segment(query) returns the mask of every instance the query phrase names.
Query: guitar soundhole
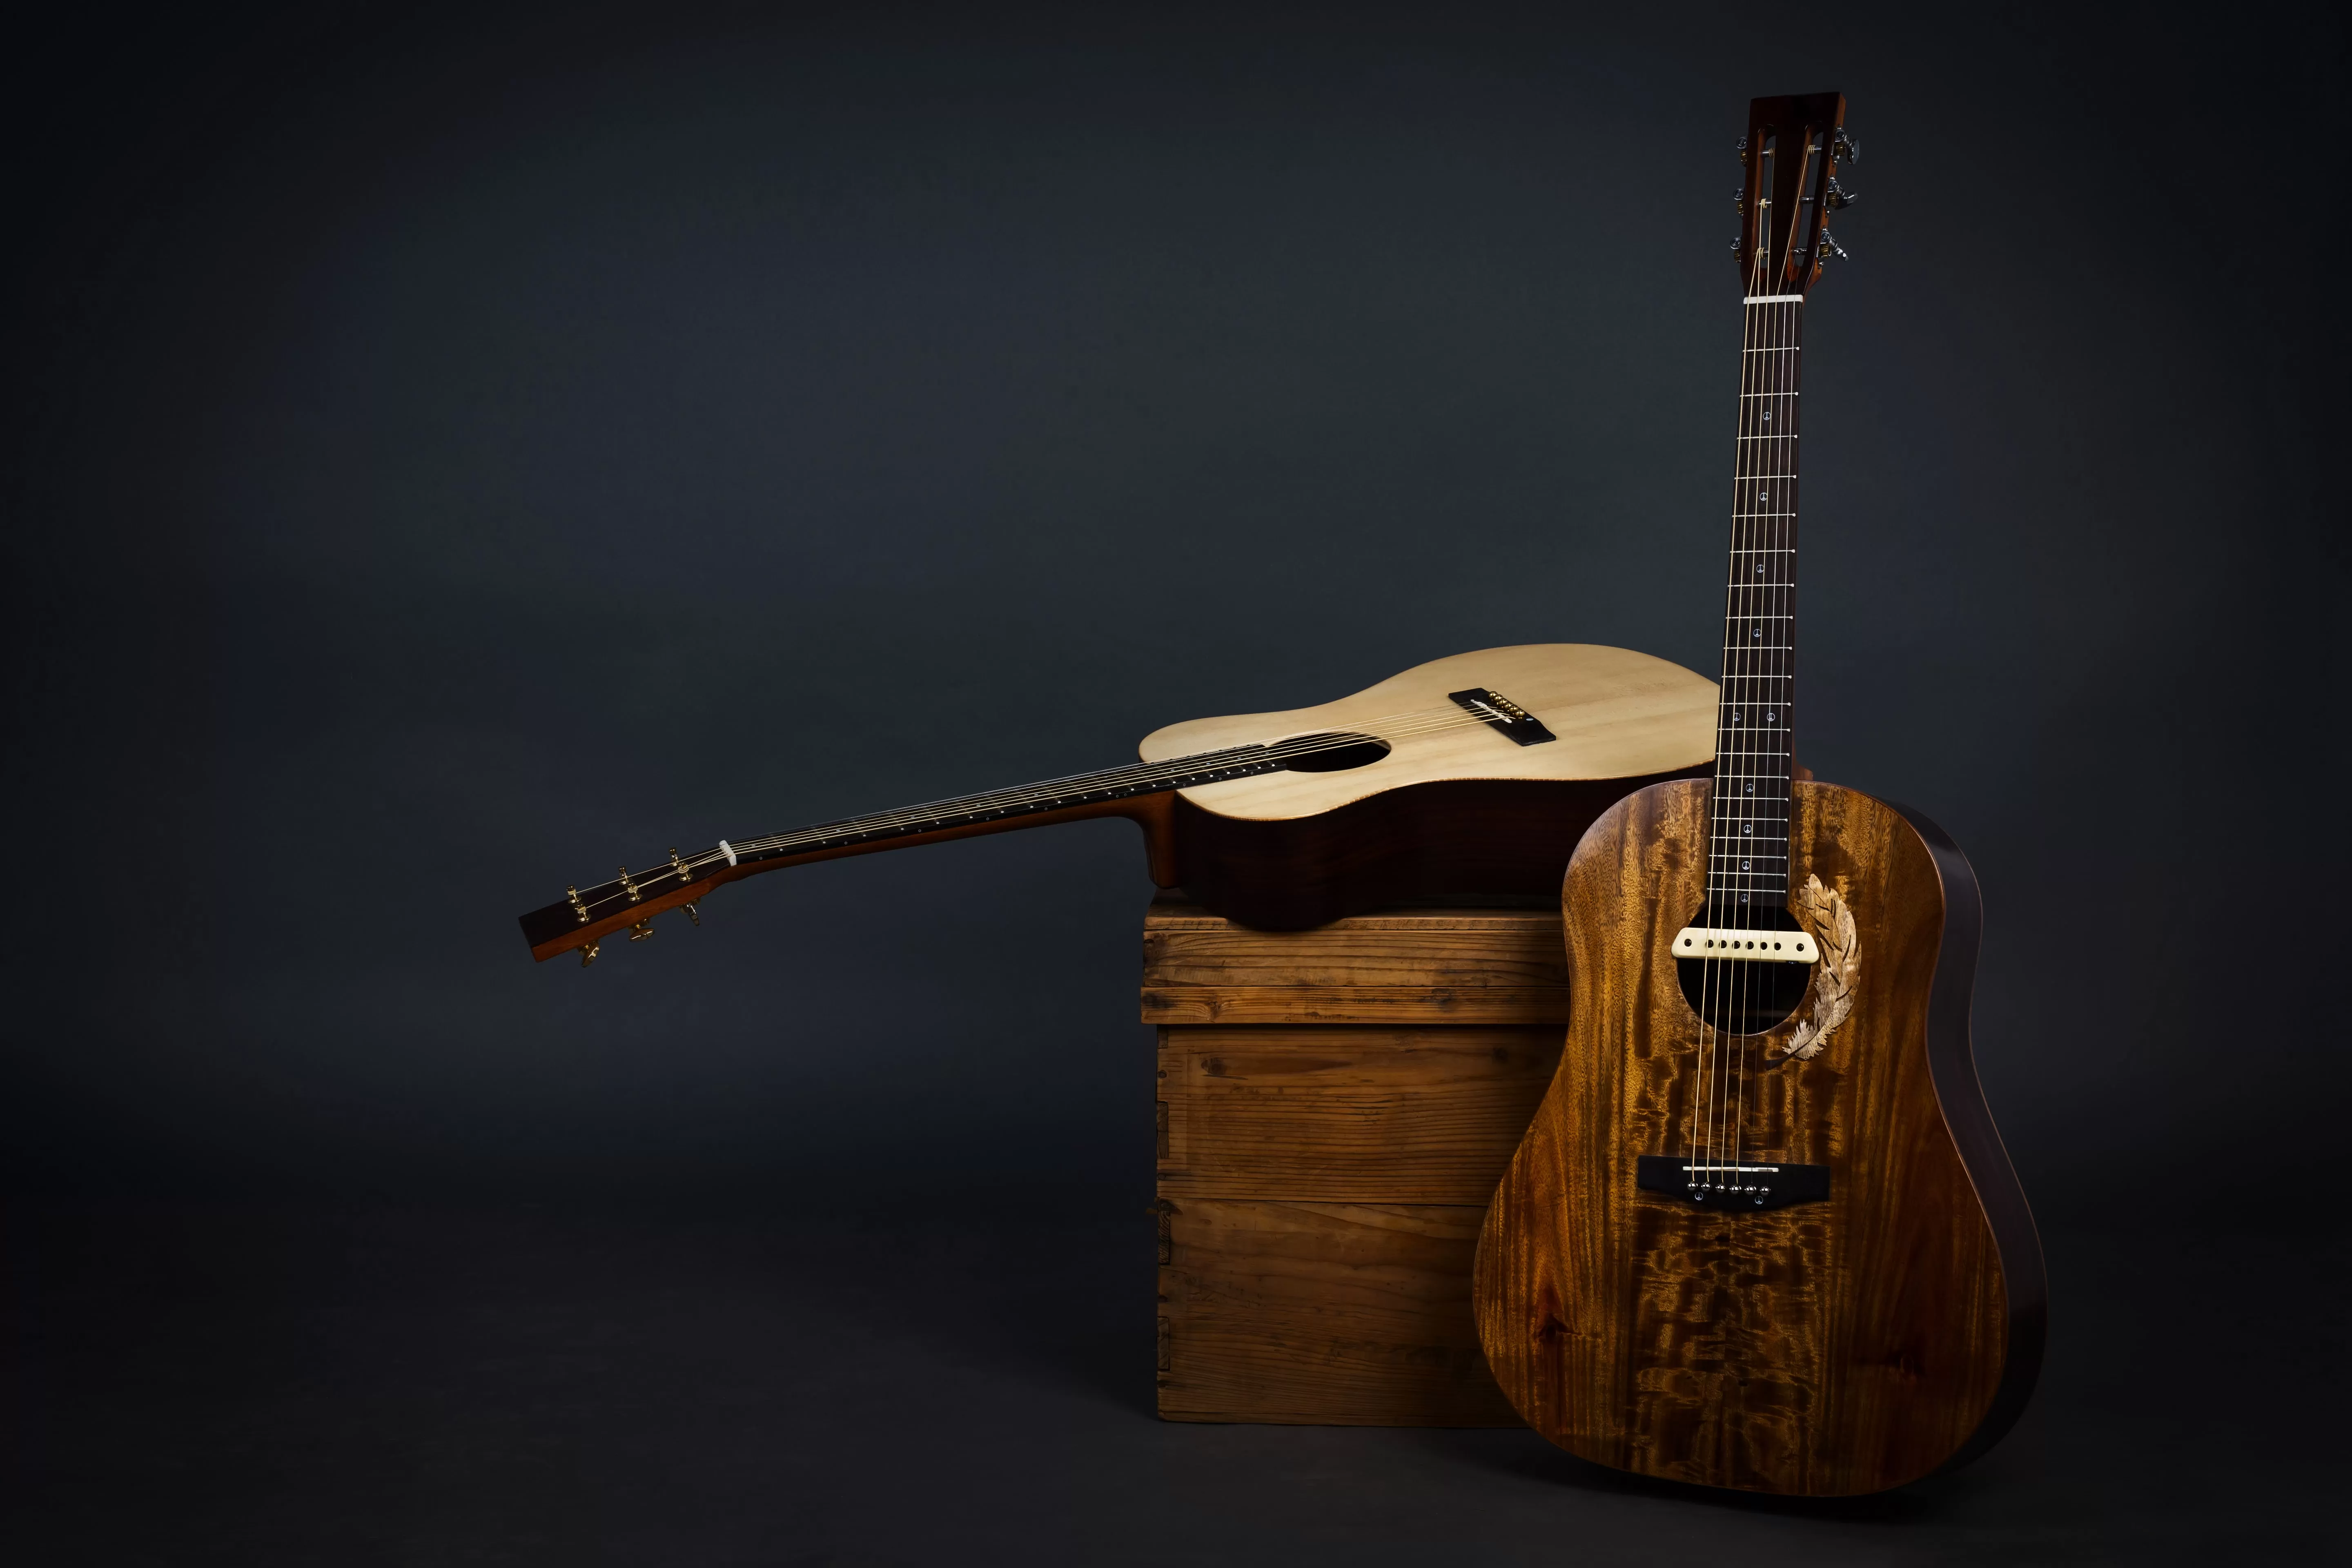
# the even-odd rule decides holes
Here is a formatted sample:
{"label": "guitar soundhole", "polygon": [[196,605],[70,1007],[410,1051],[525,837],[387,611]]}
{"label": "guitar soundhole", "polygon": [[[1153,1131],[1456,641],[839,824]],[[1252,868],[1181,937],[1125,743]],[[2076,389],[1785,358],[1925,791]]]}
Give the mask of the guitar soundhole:
{"label": "guitar soundhole", "polygon": [[[1789,1018],[1803,1003],[1815,972],[1812,964],[1676,958],[1680,988],[1694,1012],[1722,1033],[1739,1036],[1761,1035]],[[1785,931],[1801,929],[1799,921],[1784,907],[1754,910],[1701,910],[1689,923],[1761,931]]]}
{"label": "guitar soundhole", "polygon": [[1370,764],[1391,753],[1391,743],[1374,737],[1343,732],[1327,732],[1285,739],[1272,743],[1271,749],[1285,753],[1284,766],[1289,771],[1307,773],[1328,773],[1349,770]]}

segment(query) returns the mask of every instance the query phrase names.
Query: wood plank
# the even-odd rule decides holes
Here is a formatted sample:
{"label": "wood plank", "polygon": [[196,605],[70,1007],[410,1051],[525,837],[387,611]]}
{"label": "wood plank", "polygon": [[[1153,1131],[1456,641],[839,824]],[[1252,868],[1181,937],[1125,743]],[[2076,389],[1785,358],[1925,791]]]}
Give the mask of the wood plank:
{"label": "wood plank", "polygon": [[1174,1025],[1308,1023],[1564,1024],[1570,1009],[1570,984],[1559,910],[1546,909],[1412,910],[1355,917],[1309,931],[1276,932],[1249,930],[1216,918],[1191,904],[1155,902],[1146,921],[1142,1005],[1144,1022]]}
{"label": "wood plank", "polygon": [[1570,994],[1566,988],[1486,987],[1466,992],[1438,991],[1420,986],[1311,987],[1307,986],[1228,987],[1193,986],[1142,992],[1142,1022],[1164,1025],[1380,1024],[1407,1026],[1419,1024],[1565,1026],[1570,1015]]}
{"label": "wood plank", "polygon": [[1167,1126],[1158,1171],[1161,1196],[1383,1204],[1486,1204],[1559,1064],[1562,1035],[1553,1027],[1170,1027],[1161,1029],[1159,1070]]}
{"label": "wood plank", "polygon": [[1470,1305],[1471,1266],[1484,1205],[1393,1205],[1181,1199],[1165,1205],[1167,1247],[1160,1277],[1161,1327],[1159,1411],[1166,1419],[1332,1425],[1509,1426],[1520,1424],[1486,1369]]}

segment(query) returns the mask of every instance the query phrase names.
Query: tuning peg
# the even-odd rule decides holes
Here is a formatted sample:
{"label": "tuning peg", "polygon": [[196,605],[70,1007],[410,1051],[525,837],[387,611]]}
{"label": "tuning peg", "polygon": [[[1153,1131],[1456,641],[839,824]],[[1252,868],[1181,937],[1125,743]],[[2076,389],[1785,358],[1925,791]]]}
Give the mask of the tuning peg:
{"label": "tuning peg", "polygon": [[1824,205],[1828,210],[1839,210],[1852,205],[1859,198],[1855,194],[1845,191],[1834,178],[1829,181],[1823,200]]}
{"label": "tuning peg", "polygon": [[1842,259],[1848,259],[1848,254],[1832,237],[1825,226],[1822,232],[1817,251],[1817,259],[1825,261],[1832,257]]}
{"label": "tuning peg", "polygon": [[600,952],[600,942],[592,942],[583,946],[581,968],[589,967],[596,959]]}
{"label": "tuning peg", "polygon": [[1859,144],[1842,129],[1835,132],[1832,146],[1833,156],[1837,161],[1850,164],[1859,163]]}
{"label": "tuning peg", "polygon": [[1743,135],[1738,141],[1736,148],[1736,157],[1745,166],[1748,143],[1747,136]]}
{"label": "tuning peg", "polygon": [[630,927],[629,939],[632,942],[648,939],[656,934],[652,924],[652,917],[648,916]]}
{"label": "tuning peg", "polygon": [[697,905],[691,901],[680,906],[693,925],[698,928],[700,923]]}

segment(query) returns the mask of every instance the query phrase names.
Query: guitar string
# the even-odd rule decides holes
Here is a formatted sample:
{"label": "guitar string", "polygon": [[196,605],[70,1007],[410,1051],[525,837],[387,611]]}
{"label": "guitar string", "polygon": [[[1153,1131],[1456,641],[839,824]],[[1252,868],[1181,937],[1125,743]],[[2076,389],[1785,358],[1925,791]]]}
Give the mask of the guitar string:
{"label": "guitar string", "polygon": [[[1727,785],[1729,800],[1720,802],[1710,848],[1719,853],[1727,884],[1725,927],[1738,931],[1752,924],[1746,890],[1750,882],[1754,773],[1752,752],[1758,605],[1738,564],[1761,543],[1759,526],[1768,503],[1760,441],[1745,442],[1737,458],[1732,554],[1727,572],[1731,601],[1727,616],[1726,699],[1732,766],[1719,771],[1718,798]],[[1736,1148],[1742,1044],[1734,991],[1743,1002],[1749,966],[1727,954],[1717,968],[1709,1012],[1717,1037],[1715,1101],[1718,1121],[1708,1148],[1713,1184],[1720,1190],[1737,1186]],[[1757,394],[1741,401],[1759,405],[1758,418],[1748,424],[1750,435],[1761,434],[1779,350],[1773,335],[1774,307],[1759,303],[1743,308],[1743,392]],[[1759,293],[1778,292],[1768,220],[1760,237]],[[1738,858],[1743,845],[1751,852],[1748,861]]]}
{"label": "guitar string", "polygon": [[[1242,742],[1212,751],[962,797],[948,797],[866,817],[850,818],[733,845],[737,854],[761,854],[796,844],[817,845],[854,830],[863,836],[935,819],[940,807],[963,806],[965,815],[978,816],[1076,794],[1092,795],[1148,783],[1182,771],[1181,763],[1261,746],[1249,762],[1278,761],[1364,744],[1362,731],[1338,738],[1329,731],[1287,742]],[[1364,731],[1378,730],[1381,739],[1404,740],[1445,731],[1489,724],[1491,721],[1467,710],[1431,709],[1393,715],[1398,720],[1422,719],[1422,722],[1391,724],[1379,719],[1365,721]],[[692,871],[727,860],[725,850],[714,847],[680,859]],[[642,886],[676,876],[677,867],[666,863],[630,876]],[[624,889],[584,901],[591,910],[628,898]]]}
{"label": "guitar string", "polygon": [[[1767,739],[1777,732],[1772,756],[1785,755],[1793,721],[1780,723],[1775,731],[1754,729],[1755,687],[1767,683],[1793,686],[1793,571],[1785,595],[1776,575],[1772,588],[1750,601],[1769,618],[1778,640],[1768,646],[1756,637],[1755,679],[1748,681],[1751,738],[1748,771],[1752,785],[1767,783],[1759,772],[1768,756]],[[1775,405],[1793,405],[1801,375],[1801,297],[1797,300],[1764,307],[1772,318],[1769,335],[1779,352],[1765,357]],[[1771,537],[1777,561],[1789,562],[1788,548],[1795,531],[1798,458],[1792,454],[1789,461],[1770,463],[1776,494],[1763,528],[1751,531],[1756,538]],[[1744,1035],[1738,1047],[1737,1103],[1731,1158],[1735,1177],[1744,1160],[1745,1092],[1754,1047]],[[1751,1024],[1750,1004],[1761,998],[1766,971],[1753,962],[1739,966],[1741,1024]],[[1757,826],[1771,826],[1766,802],[1749,801],[1743,843]],[[1786,904],[1787,807],[1784,802],[1781,826],[1783,876],[1780,880],[1780,902]],[[1796,243],[1804,215],[1801,210],[1791,220],[1789,264],[1797,265]],[[1809,131],[1797,187],[1804,188],[1814,150]],[[1766,713],[1786,721],[1785,694],[1777,693]],[[1782,413],[1780,435],[1787,437],[1796,421],[1792,413]],[[1743,879],[1752,889],[1756,878]]]}
{"label": "guitar string", "polygon": [[[1755,637],[1728,637],[1727,695],[1731,766],[1719,772],[1730,792],[1715,822],[1718,836],[1710,847],[1721,850],[1728,893],[1747,887],[1750,862],[1737,858],[1752,831],[1753,761]],[[1710,1009],[1717,1042],[1716,1103],[1718,1123],[1709,1149],[1712,1184],[1721,1191],[1738,1186],[1736,1149],[1741,1041],[1734,997],[1749,967],[1727,954],[1717,965]],[[1759,520],[1767,504],[1761,441],[1745,442],[1738,460],[1732,545],[1735,552],[1727,571],[1736,620],[1727,619],[1727,633],[1753,624],[1757,607],[1753,588],[1738,567],[1760,543]],[[1744,391],[1769,393],[1776,360],[1772,306],[1744,307],[1743,342],[1752,350],[1742,356],[1753,365],[1742,377]],[[1743,890],[1720,923],[1737,931],[1751,924]],[[1758,396],[1742,399],[1759,405],[1759,418],[1748,423],[1749,434],[1760,435],[1769,400]],[[1770,258],[1768,228],[1763,257],[1768,268]],[[1769,291],[1771,283],[1759,280],[1759,288]]]}
{"label": "guitar string", "polygon": [[[1778,906],[1784,909],[1793,878],[1793,772],[1794,545],[1801,508],[1797,496],[1802,455],[1792,448],[1786,461],[1771,465],[1780,492],[1769,518],[1775,560],[1786,570],[1769,578],[1772,585],[1764,598],[1780,637],[1773,647],[1774,674],[1764,678],[1780,689],[1767,714],[1779,720],[1769,754],[1762,732],[1752,748],[1758,763],[1770,756],[1780,797],[1779,827],[1781,871],[1777,880]],[[1770,357],[1775,403],[1787,405],[1781,435],[1793,448],[1800,421],[1794,413],[1801,380],[1802,290],[1796,299],[1768,308],[1776,313],[1774,336],[1783,352]],[[1744,1162],[1745,1092],[1750,1047],[1743,1045],[1740,1058],[1739,1110],[1732,1155],[1735,1173]],[[1816,152],[1822,153],[1824,168],[1820,188],[1826,191],[1828,132],[1816,148],[1809,127],[1798,186],[1805,186]],[[1751,963],[1743,967],[1742,1002],[1744,1022],[1753,985],[1756,999],[1761,1001],[1767,971]],[[1801,279],[1813,264],[1810,256],[1800,258],[1795,247],[1803,212],[1792,218],[1789,262]]]}
{"label": "guitar string", "polygon": [[[1752,796],[1765,744],[1756,719],[1767,651],[1760,638],[1770,590],[1759,591],[1744,565],[1762,545],[1776,520],[1770,488],[1780,472],[1767,452],[1770,409],[1750,410],[1750,405],[1780,401],[1792,305],[1744,303],[1740,413],[1734,428],[1744,439],[1737,442],[1731,550],[1727,562],[1724,693],[1719,712],[1718,769],[1709,817],[1709,926],[1744,930],[1753,924],[1752,890],[1759,803]],[[1709,1083],[1705,1162],[1710,1189],[1736,1189],[1744,1142],[1747,1043],[1741,1031],[1759,973],[1755,964],[1727,954],[1706,963],[1702,975],[1703,1031],[1710,1041],[1703,1071]],[[1769,264],[1769,226],[1756,250],[1759,266]],[[1750,295],[1763,294],[1764,279],[1751,275]],[[1728,1016],[1723,1023],[1715,1019],[1718,1006]],[[1749,636],[1737,635],[1745,621]]]}
{"label": "guitar string", "polygon": [[[1796,299],[1781,306],[1785,353],[1776,403],[1786,406],[1787,460],[1775,468],[1782,474],[1783,500],[1772,522],[1777,562],[1781,563],[1771,596],[1779,637],[1774,658],[1778,721],[1771,752],[1780,870],[1769,885],[1777,928],[1780,916],[1786,911],[1793,870],[1793,785],[1796,552],[1801,520],[1801,465],[1800,402],[1802,374],[1803,290],[1799,287]],[[1831,130],[1823,130],[1816,145],[1812,128],[1806,128],[1806,165],[1801,184],[1813,186],[1813,203],[1810,214],[1800,214],[1814,228],[1825,227],[1829,173],[1832,160]],[[1798,228],[1791,226],[1791,261],[1801,280],[1810,276],[1818,264],[1814,253],[1796,254]],[[1766,1049],[1762,1037],[1781,1021],[1777,1016],[1758,1030],[1757,1051]],[[1814,177],[1810,165],[1818,154],[1822,173]],[[1760,1059],[1754,1064],[1760,1075],[1764,1064]]]}
{"label": "guitar string", "polygon": [[[1790,605],[1784,596],[1780,574],[1773,573],[1762,592],[1751,592],[1751,604],[1764,610],[1780,640],[1768,651],[1759,648],[1754,661],[1755,674],[1748,683],[1751,742],[1749,764],[1750,785],[1766,783],[1761,770],[1790,732],[1784,698],[1777,689],[1792,668]],[[1774,317],[1771,334],[1780,352],[1769,357],[1777,405],[1785,401],[1800,379],[1801,305],[1792,302],[1762,307]],[[1797,510],[1794,456],[1769,462],[1774,495],[1767,528],[1752,531],[1753,538],[1771,537],[1775,561],[1784,561]],[[1731,1159],[1735,1178],[1743,1163],[1746,1123],[1745,1092],[1754,1047],[1743,1039],[1738,1061],[1737,1106]],[[1741,1022],[1752,1025],[1751,1003],[1761,1000],[1767,971],[1754,962],[1741,966]],[[1750,826],[1769,829],[1773,823],[1765,800],[1748,800]],[[1781,721],[1762,729],[1755,728],[1755,704],[1761,700],[1767,721]],[[1759,699],[1756,689],[1768,684],[1777,689],[1772,696]],[[1781,437],[1788,437],[1789,417],[1783,415]],[[1758,442],[1769,451],[1780,443]],[[1787,847],[1783,823],[1783,865]]]}
{"label": "guitar string", "polygon": [[[1728,784],[1724,762],[1727,710],[1731,705],[1733,633],[1741,531],[1740,498],[1747,483],[1747,448],[1755,443],[1735,440],[1734,510],[1727,572],[1716,744],[1717,762],[1707,816],[1706,889],[1702,908],[1705,929],[1724,929],[1727,925],[1718,899],[1721,829],[1726,815],[1725,790]],[[1695,1187],[1714,1186],[1717,1108],[1721,1096],[1716,1057],[1722,1045],[1722,1032],[1714,1022],[1716,985],[1724,973],[1714,949],[1701,956],[1700,1015],[1701,1024],[1698,1082],[1694,1098],[1690,1163],[1700,1165],[1706,1174],[1687,1173],[1685,1181]],[[1742,351],[1736,436],[1751,435],[1750,396],[1757,308],[1743,304]],[[1768,179],[1759,174],[1754,219],[1760,232],[1769,234]],[[1760,293],[1764,246],[1753,247],[1748,294]],[[1767,155],[1759,145],[1756,153],[1760,169]]]}
{"label": "guitar string", "polygon": [[[1793,674],[1793,605],[1784,601],[1776,574],[1773,587],[1759,597],[1776,636],[1768,652],[1759,651],[1757,661],[1759,677],[1751,686],[1770,683],[1776,689],[1766,712],[1784,721],[1782,680]],[[1791,405],[1801,374],[1801,291],[1797,300],[1766,308],[1775,316],[1773,334],[1780,352],[1770,357],[1775,405]],[[1787,461],[1771,463],[1776,497],[1767,525],[1759,534],[1772,538],[1776,560],[1787,562],[1786,550],[1793,534],[1797,512],[1798,458],[1792,453]],[[1746,1120],[1745,1092],[1751,1059],[1762,1041],[1742,1045],[1739,1065],[1738,1116],[1732,1153],[1735,1169],[1744,1163]],[[1761,999],[1767,971],[1752,963],[1744,967],[1741,1002],[1744,1024],[1754,1024],[1750,1005]],[[1755,763],[1749,772],[1759,775],[1768,756],[1768,741],[1782,749],[1792,727],[1784,721],[1773,731],[1758,731],[1754,744]],[[1801,202],[1790,228],[1789,266],[1801,280],[1811,260],[1801,266],[1796,246],[1808,216]],[[1810,128],[1806,130],[1797,189],[1803,192],[1811,177],[1811,164],[1816,151]],[[1782,875],[1775,907],[1786,906],[1786,804],[1781,810]],[[1771,818],[1761,800],[1750,811],[1758,825],[1769,827]],[[1781,435],[1790,435],[1794,416],[1783,414]],[[1760,775],[1754,782],[1768,784]]]}
{"label": "guitar string", "polygon": [[[1746,554],[1735,554],[1727,574],[1741,619],[1750,635],[1734,639],[1737,651],[1730,656],[1734,677],[1725,702],[1731,714],[1732,795],[1722,818],[1740,891],[1738,915],[1727,923],[1737,931],[1753,927],[1748,888],[1752,884],[1755,763],[1755,698],[1761,626],[1755,591],[1737,567]],[[1753,965],[1727,955],[1719,972],[1721,1021],[1717,1026],[1722,1056],[1717,1097],[1722,1123],[1710,1153],[1717,1187],[1728,1190],[1739,1185],[1737,1168],[1740,1118],[1744,1108],[1744,1005]],[[1750,442],[1735,466],[1744,472],[1735,498],[1734,549],[1744,552],[1760,546],[1763,517],[1771,501],[1761,442]],[[1745,308],[1754,330],[1742,333],[1757,344],[1753,386],[1769,393],[1780,351],[1775,335],[1775,307],[1758,305]]]}
{"label": "guitar string", "polygon": [[[1720,689],[1716,736],[1717,761],[1708,813],[1706,930],[1723,930],[1733,923],[1718,901],[1717,884],[1727,881],[1722,839],[1730,805],[1726,792],[1736,788],[1736,745],[1730,722],[1736,699],[1737,667],[1734,656],[1738,604],[1737,569],[1742,540],[1741,501],[1748,481],[1748,442],[1736,445],[1720,665]],[[1708,949],[1703,962],[1700,1010],[1703,1023],[1706,1135],[1700,1160],[1705,1173],[1697,1179],[1702,1192],[1717,1184],[1719,1162],[1714,1157],[1723,1095],[1717,1057],[1723,1047],[1723,1032],[1717,1023],[1717,987],[1727,973],[1717,962],[1718,950]],[[1757,308],[1742,304],[1739,428],[1748,430],[1748,394],[1754,383]],[[1769,212],[1759,195],[1759,216]],[[1757,292],[1752,269],[1750,293]]]}
{"label": "guitar string", "polygon": [[[1734,570],[1747,636],[1738,639],[1735,755],[1738,785],[1732,801],[1730,849],[1737,857],[1740,908],[1735,929],[1752,929],[1756,922],[1751,905],[1756,774],[1755,706],[1763,626],[1754,589]],[[1734,957],[1726,965],[1721,1007],[1728,1027],[1723,1027],[1725,1082],[1717,1093],[1725,1110],[1723,1135],[1716,1154],[1720,1185],[1732,1190],[1741,1184],[1738,1169],[1747,1052],[1745,1006],[1755,965]],[[1748,477],[1737,498],[1749,514],[1739,532],[1741,548],[1751,551],[1762,545],[1766,514],[1774,506],[1765,461],[1759,452],[1748,461]],[[1773,389],[1781,351],[1777,340],[1775,306],[1752,306],[1761,351],[1757,357],[1757,384],[1769,395]],[[1768,395],[1758,402],[1778,403]]]}
{"label": "guitar string", "polygon": [[[1697,1069],[1692,1091],[1685,1187],[1695,1194],[1703,1180],[1701,1173],[1707,1163],[1705,1141],[1712,1130],[1708,1106],[1713,1034],[1710,1019],[1713,949],[1702,952]],[[1731,566],[1727,565],[1723,646],[1719,658],[1718,700],[1715,738],[1717,763],[1708,802],[1707,823],[1706,889],[1699,923],[1704,931],[1720,928],[1715,907],[1717,820],[1721,808],[1726,698],[1722,694],[1729,673]],[[1736,423],[1733,549],[1737,549],[1737,499],[1744,444],[1736,437],[1747,434],[1747,388],[1751,311],[1743,303],[1738,414]],[[1745,294],[1755,294],[1755,268],[1751,258]],[[1747,217],[1762,209],[1751,202],[1744,217],[1741,239],[1747,241]]]}

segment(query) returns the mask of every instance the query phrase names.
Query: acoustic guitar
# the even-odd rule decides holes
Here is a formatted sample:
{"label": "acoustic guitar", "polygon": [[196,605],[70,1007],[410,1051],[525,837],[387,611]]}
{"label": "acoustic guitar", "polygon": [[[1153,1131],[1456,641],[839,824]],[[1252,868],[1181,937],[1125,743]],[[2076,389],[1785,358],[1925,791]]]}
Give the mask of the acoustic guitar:
{"label": "acoustic guitar", "polygon": [[650,937],[655,915],[677,907],[699,925],[699,900],[724,882],[813,861],[1097,816],[1127,816],[1142,826],[1153,879],[1238,922],[1265,929],[1302,929],[1383,904],[1461,896],[1551,893],[1580,832],[1627,790],[1667,777],[1701,775],[1713,758],[1716,688],[1706,678],[1646,655],[1602,646],[1561,644],[1497,648],[1433,660],[1322,707],[1181,722],[1146,736],[1135,763],[718,845],[585,887],[520,918],[534,957],[541,961],[575,949],[590,963],[609,933]]}
{"label": "acoustic guitar", "polygon": [[1981,916],[1976,878],[1954,842],[1919,812],[1792,773],[1801,342],[1806,296],[1835,247],[1824,219],[1848,200],[1834,174],[1853,154],[1838,94],[1756,100],[1741,150],[1743,338],[1722,672],[1713,776],[1645,786],[1601,815],[1576,846],[1561,888],[1574,990],[1563,1060],[1486,1215],[1475,1265],[1475,1310],[1488,1364],[1516,1409],[1545,1437],[1585,1459],[1648,1477],[1782,1495],[1843,1496],[1889,1489],[1981,1455],[2016,1421],[2039,1372],[2046,1299],[2039,1240],[1972,1067],[1969,1011]]}

